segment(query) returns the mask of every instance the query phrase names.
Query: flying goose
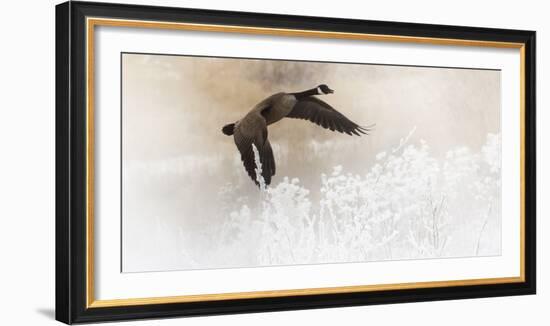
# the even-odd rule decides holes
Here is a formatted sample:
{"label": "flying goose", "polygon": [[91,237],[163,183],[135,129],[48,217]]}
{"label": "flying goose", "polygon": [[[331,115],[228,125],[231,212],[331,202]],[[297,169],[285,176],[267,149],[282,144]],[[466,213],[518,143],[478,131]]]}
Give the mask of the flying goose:
{"label": "flying goose", "polygon": [[256,167],[252,145],[253,143],[257,149],[262,167],[262,175],[267,186],[270,184],[272,176],[275,175],[276,168],[273,152],[268,137],[268,131],[267,126],[279,121],[285,117],[308,120],[324,128],[350,135],[356,135],[367,134],[369,127],[362,127],[350,120],[325,102],[314,96],[335,93],[327,85],[322,84],[314,88],[298,93],[287,93],[281,92],[270,96],[259,103],[241,119],[234,123],[226,124],[221,131],[228,136],[234,136],[234,141],[241,155],[241,159],[248,174],[254,182],[258,184],[255,171]]}

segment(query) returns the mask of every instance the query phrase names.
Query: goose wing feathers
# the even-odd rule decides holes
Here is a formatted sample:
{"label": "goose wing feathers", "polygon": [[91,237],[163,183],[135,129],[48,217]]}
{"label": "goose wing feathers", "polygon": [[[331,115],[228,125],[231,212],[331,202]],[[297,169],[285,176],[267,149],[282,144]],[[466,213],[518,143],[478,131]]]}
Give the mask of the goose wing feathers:
{"label": "goose wing feathers", "polygon": [[292,111],[286,117],[308,120],[326,129],[330,129],[332,131],[336,131],[350,135],[354,134],[355,135],[367,134],[370,129],[358,125],[352,121],[325,102],[315,97],[311,96],[297,102]]}
{"label": "goose wing feathers", "polygon": [[241,155],[241,159],[246,170],[251,179],[257,184],[255,159],[252,145],[254,144],[258,151],[260,160],[262,167],[262,176],[268,186],[271,182],[271,178],[275,173],[275,162],[271,146],[267,138],[268,134],[266,121],[259,111],[252,111],[236,124],[234,132],[234,141]]}

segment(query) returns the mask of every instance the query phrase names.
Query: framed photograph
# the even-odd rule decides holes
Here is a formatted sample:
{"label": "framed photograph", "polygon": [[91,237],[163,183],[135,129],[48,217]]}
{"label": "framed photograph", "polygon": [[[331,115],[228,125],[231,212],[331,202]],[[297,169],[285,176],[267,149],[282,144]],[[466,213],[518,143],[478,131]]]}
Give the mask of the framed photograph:
{"label": "framed photograph", "polygon": [[56,6],[56,319],[68,323],[268,311],[529,294],[535,294],[535,31],[529,31],[294,16],[70,1]]}

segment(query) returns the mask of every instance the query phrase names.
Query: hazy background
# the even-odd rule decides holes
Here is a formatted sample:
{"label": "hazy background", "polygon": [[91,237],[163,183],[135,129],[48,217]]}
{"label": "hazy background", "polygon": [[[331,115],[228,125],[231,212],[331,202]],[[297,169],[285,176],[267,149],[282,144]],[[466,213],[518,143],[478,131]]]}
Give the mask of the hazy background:
{"label": "hazy background", "polygon": [[[363,174],[376,162],[375,155],[398,145],[400,140],[416,128],[409,142],[414,144],[424,139],[434,157],[444,157],[450,149],[463,146],[479,151],[486,142],[488,133],[500,134],[500,71],[352,64],[344,64],[132,54],[122,54],[123,178],[123,271],[167,270],[193,267],[216,268],[215,260],[201,265],[190,253],[208,255],[214,226],[225,223],[230,213],[242,203],[248,203],[258,197],[258,190],[244,170],[232,138],[221,134],[221,126],[239,119],[261,100],[276,92],[295,92],[311,88],[323,83],[334,89],[335,94],[320,97],[359,125],[377,124],[371,136],[353,137],[329,131],[303,120],[285,119],[269,127],[269,138],[275,153],[277,172],[272,181],[273,186],[282,181],[283,177],[298,178],[301,185],[309,190],[309,197],[314,203],[320,196],[321,174],[330,172],[340,164],[347,173]],[[499,221],[490,226],[500,236]]]}

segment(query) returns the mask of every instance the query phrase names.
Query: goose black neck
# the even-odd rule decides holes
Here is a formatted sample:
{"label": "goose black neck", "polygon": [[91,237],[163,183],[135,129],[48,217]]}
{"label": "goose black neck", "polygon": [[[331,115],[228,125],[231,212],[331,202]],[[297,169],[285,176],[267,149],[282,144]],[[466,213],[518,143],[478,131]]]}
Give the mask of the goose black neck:
{"label": "goose black neck", "polygon": [[317,87],[301,92],[292,94],[296,97],[296,99],[300,100],[310,96],[317,95],[318,95]]}

